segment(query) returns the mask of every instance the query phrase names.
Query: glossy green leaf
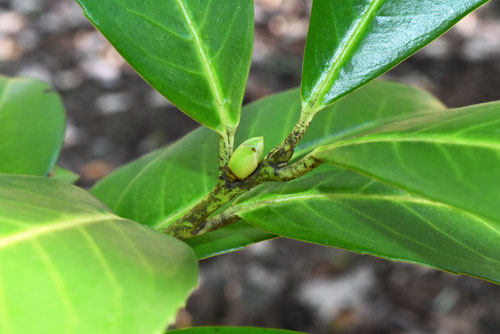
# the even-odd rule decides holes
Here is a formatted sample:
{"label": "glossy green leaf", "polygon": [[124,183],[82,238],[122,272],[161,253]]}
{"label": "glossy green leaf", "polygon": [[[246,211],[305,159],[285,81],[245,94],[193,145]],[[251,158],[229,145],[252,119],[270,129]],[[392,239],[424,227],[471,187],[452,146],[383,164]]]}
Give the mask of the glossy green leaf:
{"label": "glossy green leaf", "polygon": [[432,199],[470,211],[500,223],[500,211],[498,207],[500,200],[500,101],[441,112],[424,114],[381,127],[362,136],[341,141],[318,149],[315,154],[319,158],[339,166],[360,172]]}
{"label": "glossy green leaf", "polygon": [[61,149],[65,131],[65,119],[64,108],[58,94],[47,84],[39,80],[26,78],[11,78],[0,76],[0,173],[37,175],[45,176],[52,170]]}
{"label": "glossy green leaf", "polygon": [[185,329],[168,331],[167,334],[295,334],[293,333],[299,334],[299,332],[284,330],[266,328],[244,327],[197,327],[193,328],[189,328]]}
{"label": "glossy green leaf", "polygon": [[205,128],[199,128],[180,140],[166,147],[153,152],[121,168],[101,181],[92,189],[92,193],[120,216],[145,224],[157,229],[163,229],[179,218],[207,194],[217,182],[218,168],[217,160],[218,154],[218,139],[216,134]]}
{"label": "glossy green leaf", "polygon": [[451,0],[441,1],[419,0],[314,0],[304,60],[302,86],[302,99],[305,110],[316,112],[385,72],[442,34],[467,14],[489,0]]}
{"label": "glossy green leaf", "polygon": [[[403,84],[377,80],[350,94],[341,100],[328,107],[321,113],[316,115],[304,137],[296,149],[295,156],[301,156],[312,151],[316,146],[324,145],[367,131],[393,119],[407,116],[419,111],[437,111],[447,109],[442,103],[428,92]],[[296,110],[298,115],[299,103]]]}
{"label": "glossy green leaf", "polygon": [[[121,168],[97,184],[91,192],[119,215],[158,229],[165,228],[179,218],[207,194],[216,183],[218,170],[217,164],[218,146],[217,136],[207,129],[201,128],[194,131],[175,143],[152,153]],[[445,108],[430,94],[406,85],[381,81],[376,81],[336,103],[316,117],[296,152],[298,157],[313,150],[317,145],[330,143],[336,140],[367,130],[381,124],[387,119],[421,110]],[[300,114],[300,95],[298,90],[292,90],[287,92],[276,94],[246,106],[242,114],[242,121],[236,136],[237,145],[249,137],[264,136],[264,155],[283,140],[293,127]],[[196,244],[195,251],[202,257],[239,247],[237,243],[229,243],[221,240],[220,246],[210,237],[204,237]],[[269,234],[255,231],[250,234],[253,238],[248,238],[248,228],[245,226],[243,235],[235,235],[233,240],[242,240],[242,245],[268,238]],[[209,247],[202,250],[198,251],[198,247]]]}
{"label": "glossy green leaf", "polygon": [[0,333],[84,333],[159,333],[174,319],[176,312],[185,302],[188,295],[197,284],[197,262],[192,250],[182,242],[139,224],[116,216],[97,200],[82,189],[46,177],[2,175],[0,181]]}
{"label": "glossy green leaf", "polygon": [[231,208],[229,212],[262,229],[277,235],[325,245],[343,248],[363,254],[369,254],[393,260],[398,260],[426,265],[454,273],[463,273],[500,283],[500,224],[477,216],[472,212],[442,202],[425,199],[379,182],[373,179],[328,165],[322,165],[316,170],[290,183],[268,185],[264,188],[258,188],[243,197]]}
{"label": "glossy green leaf", "polygon": [[239,121],[242,101],[249,70],[252,51],[254,28],[252,0],[215,0],[211,1],[199,0],[77,0],[83,8],[86,15],[142,77],[180,109],[198,122],[224,135],[228,129],[235,129]]}
{"label": "glossy green leaf", "polygon": [[63,168],[59,166],[55,166],[53,170],[51,172],[49,176],[55,179],[66,183],[73,184],[74,184],[79,180],[80,176],[77,174],[69,170]]}

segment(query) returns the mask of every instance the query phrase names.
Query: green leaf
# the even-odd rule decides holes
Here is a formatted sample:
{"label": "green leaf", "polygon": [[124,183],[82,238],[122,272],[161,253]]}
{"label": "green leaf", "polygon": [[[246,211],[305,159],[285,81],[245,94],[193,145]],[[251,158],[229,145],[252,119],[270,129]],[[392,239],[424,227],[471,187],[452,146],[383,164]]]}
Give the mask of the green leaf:
{"label": "green leaf", "polygon": [[194,328],[189,328],[185,329],[168,331],[167,334],[231,334],[291,334],[295,333],[299,334],[299,332],[284,330],[263,328],[245,327],[196,327]]}
{"label": "green leaf", "polygon": [[[164,229],[183,215],[209,192],[217,182],[218,168],[217,160],[218,150],[217,136],[207,129],[201,128],[194,131],[172,145],[153,152],[119,169],[97,184],[91,192],[119,215],[150,226],[157,229]],[[381,81],[376,81],[339,101],[317,116],[296,151],[297,156],[311,152],[317,145],[330,143],[377,126],[388,119],[420,110],[443,109],[443,105],[428,93],[406,85]],[[244,107],[241,124],[236,135],[236,145],[251,137],[264,136],[264,152],[266,153],[281,142],[292,129],[300,113],[300,92],[297,89],[273,95]],[[220,245],[213,242],[216,234],[191,240],[198,255],[204,257],[239,247],[237,242],[221,241]],[[231,232],[239,233],[229,240],[242,240],[241,246],[271,237],[259,231],[250,232],[246,226],[245,229]],[[227,233],[216,231],[225,237]]]}
{"label": "green leaf", "polygon": [[0,173],[37,175],[45,176],[52,170],[61,149],[65,131],[65,118],[64,109],[60,97],[50,86],[43,82],[35,79],[21,78],[11,78],[0,76]]}
{"label": "green leaf", "polygon": [[[217,182],[218,168],[217,164],[218,142],[216,134],[205,128],[199,128],[180,140],[164,148],[155,151],[121,168],[101,181],[92,189],[92,193],[105,203],[119,215],[150,226],[158,230],[162,230],[178,219],[207,194]],[[194,238],[187,242],[193,247],[198,258],[204,258],[241,249],[247,245],[268,239],[274,236],[249,226],[243,223],[239,223],[225,229]]]}
{"label": "green leaf", "polygon": [[305,110],[314,113],[387,71],[445,32],[462,18],[489,0],[456,0],[434,1],[394,0],[314,0],[313,4],[304,60],[302,86],[302,102]]}
{"label": "green leaf", "polygon": [[373,179],[328,165],[322,165],[316,170],[296,180],[282,184],[267,185],[262,188],[257,188],[243,197],[227,213],[236,215],[248,222],[270,233],[299,240],[347,249],[363,254],[369,254],[392,260],[398,260],[426,265],[454,273],[463,273],[500,283],[500,223],[477,216],[472,212],[442,202],[425,199],[379,182]]}
{"label": "green leaf", "polygon": [[384,126],[358,137],[349,139],[319,148],[315,152],[315,156],[336,165],[366,174],[428,198],[461,208],[500,223],[500,211],[498,207],[500,200],[500,101],[436,113],[426,113]]}
{"label": "green leaf", "polygon": [[74,184],[79,180],[80,176],[77,174],[69,170],[63,168],[59,166],[55,166],[53,170],[51,172],[49,176],[55,179],[66,183],[73,184]]}
{"label": "green leaf", "polygon": [[249,245],[276,237],[275,235],[263,231],[248,224],[243,221],[239,221],[219,230],[189,239],[188,238],[185,242],[193,248],[198,259],[202,259],[222,254],[240,250]]}
{"label": "green leaf", "polygon": [[224,135],[227,130],[232,131],[237,127],[239,121],[242,101],[249,70],[253,43],[254,25],[252,0],[215,0],[211,1],[197,0],[141,0],[78,0],[89,20],[95,25],[142,77],[180,109],[198,122]]}
{"label": "green leaf", "polygon": [[[321,113],[316,115],[304,137],[295,150],[295,156],[302,156],[310,152],[318,146],[334,142],[369,130],[399,117],[406,117],[420,111],[436,110],[445,110],[446,108],[440,101],[428,92],[403,84],[392,82],[377,80],[352,93],[328,107]],[[299,112],[299,105],[297,105],[297,116]]]}
{"label": "green leaf", "polygon": [[155,151],[121,168],[101,181],[92,189],[92,193],[120,216],[148,225],[156,229],[164,229],[179,218],[207,194],[217,182],[218,168],[217,162],[218,152],[218,142],[217,135],[205,128],[199,128],[180,140],[164,148]]}
{"label": "green leaf", "polygon": [[68,184],[44,177],[0,175],[0,333],[131,333],[156,333],[162,331],[175,315],[197,283],[197,262],[191,249],[178,240],[131,221],[117,217],[98,201],[83,190]]}

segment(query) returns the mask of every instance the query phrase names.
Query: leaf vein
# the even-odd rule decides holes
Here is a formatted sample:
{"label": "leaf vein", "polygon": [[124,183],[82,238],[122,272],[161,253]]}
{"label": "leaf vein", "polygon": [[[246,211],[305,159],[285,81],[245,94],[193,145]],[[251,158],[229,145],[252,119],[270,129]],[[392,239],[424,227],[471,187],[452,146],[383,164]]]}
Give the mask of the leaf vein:
{"label": "leaf vein", "polygon": [[6,247],[13,245],[17,243],[33,239],[33,240],[42,235],[44,235],[57,232],[75,228],[75,227],[94,224],[108,221],[109,222],[113,219],[121,219],[114,216],[109,215],[102,218],[97,218],[92,216],[83,218],[75,219],[69,218],[66,220],[57,222],[53,224],[47,225],[12,235],[10,235],[0,238],[0,249]]}
{"label": "leaf vein", "polygon": [[156,26],[175,37],[179,38],[179,39],[187,41],[191,41],[192,40],[170,29],[166,26],[148,17],[142,13],[139,12],[132,9],[124,4],[120,1],[118,0],[114,0],[127,11],[133,14],[142,18],[148,22]]}
{"label": "leaf vein", "polygon": [[181,10],[184,17],[193,36],[199,56],[208,77],[209,84],[216,100],[216,104],[215,106],[219,114],[220,119],[224,126],[231,127],[229,119],[228,120],[229,113],[226,108],[226,104],[223,98],[219,84],[215,74],[211,66],[205,50],[199,36],[182,0],[177,0],[178,5]]}
{"label": "leaf vein", "polygon": [[114,300],[116,312],[116,319],[113,319],[118,322],[119,317],[122,313],[121,306],[120,302],[123,296],[123,291],[109,263],[99,247],[96,243],[93,237],[84,229],[81,226],[78,230],[82,235],[100,264],[104,270],[106,276],[111,284],[114,288]]}
{"label": "leaf vein", "polygon": [[49,255],[39,243],[34,240],[30,240],[32,244],[39,255],[43,263],[47,269],[50,276],[55,286],[60,298],[63,305],[66,310],[67,314],[67,322],[68,330],[64,333],[75,333],[76,324],[78,318],[74,311],[74,307],[69,296],[67,287],[65,286],[64,282]]}
{"label": "leaf vein", "polygon": [[312,91],[317,92],[308,106],[314,111],[320,109],[315,105],[319,102],[319,96],[324,96],[333,84],[335,79],[343,64],[347,61],[349,53],[355,46],[365,29],[373,19],[373,17],[382,3],[382,0],[373,0],[364,13],[360,15],[361,18],[354,24],[350,31],[346,34],[348,37],[344,44],[340,46],[340,54],[335,53],[330,60],[329,69],[327,75],[320,77]]}

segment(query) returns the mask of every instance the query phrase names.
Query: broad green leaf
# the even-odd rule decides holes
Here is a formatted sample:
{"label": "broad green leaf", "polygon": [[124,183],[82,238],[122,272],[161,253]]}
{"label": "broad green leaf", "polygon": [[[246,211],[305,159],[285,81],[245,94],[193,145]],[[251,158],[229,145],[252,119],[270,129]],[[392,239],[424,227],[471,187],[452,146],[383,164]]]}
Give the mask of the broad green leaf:
{"label": "broad green leaf", "polygon": [[303,69],[302,90],[302,102],[305,110],[314,113],[387,71],[445,32],[462,18],[489,0],[452,0],[440,1],[388,0],[314,0],[306,46]]}
{"label": "broad green leaf", "polygon": [[325,245],[343,248],[363,254],[369,254],[393,260],[397,260],[426,265],[454,273],[463,273],[500,283],[500,223],[476,216],[473,212],[441,202],[425,199],[379,182],[373,179],[328,165],[322,165],[316,170],[294,181],[282,184],[268,185],[264,188],[258,188],[243,197],[231,208],[229,212],[266,231],[277,235]]}
{"label": "broad green leaf", "polygon": [[45,176],[52,170],[61,149],[65,131],[65,119],[64,108],[58,94],[47,84],[39,80],[26,78],[11,78],[0,76],[0,173],[37,175]]}
{"label": "broad green leaf", "polygon": [[114,215],[102,204],[83,190],[68,184],[44,177],[4,175],[0,176],[0,333],[79,333],[83,334],[94,333],[157,333],[162,331],[175,315],[197,283],[197,262],[192,250],[183,243],[147,227]]}
{"label": "broad green leaf", "polygon": [[464,209],[500,223],[500,211],[498,206],[500,202],[500,101],[436,113],[426,113],[384,126],[358,137],[345,140],[317,149],[315,155],[319,158],[339,166],[366,174],[431,199]]}
{"label": "broad green leaf", "polygon": [[120,216],[145,224],[157,229],[163,229],[179,218],[207,194],[217,182],[218,168],[217,162],[218,154],[218,139],[216,134],[205,128],[199,128],[180,140],[164,148],[155,151],[121,168],[100,182],[92,189],[92,193]]}
{"label": "broad green leaf", "polygon": [[246,327],[193,327],[195,328],[190,328],[178,330],[167,331],[168,334],[295,334],[293,333],[299,334],[299,332],[284,330],[264,328]]}
{"label": "broad green leaf", "polygon": [[51,172],[49,176],[57,180],[67,183],[71,184],[75,184],[78,180],[80,177],[79,175],[69,170],[63,168],[59,166],[55,166],[53,170]]}
{"label": "broad green leaf", "polygon": [[[91,192],[95,195],[119,215],[162,230],[178,219],[207,194],[216,183],[218,170],[217,164],[218,146],[217,136],[207,129],[201,128],[194,131],[172,145],[153,152],[121,168],[97,184]],[[443,105],[428,93],[406,85],[381,81],[376,81],[336,103],[317,116],[296,152],[298,157],[311,151],[318,145],[323,145],[361,132],[379,125],[388,119],[420,110],[443,109]],[[292,129],[300,114],[300,92],[296,89],[287,92],[276,94],[246,106],[242,114],[242,121],[236,136],[236,145],[251,137],[263,136],[265,153],[281,142]],[[205,237],[200,240],[211,240],[204,247],[208,246],[213,254],[238,247],[237,243],[222,241],[220,246],[214,243],[212,237]],[[248,239],[248,230],[245,226],[243,235],[235,236],[235,240],[243,240],[242,245],[261,240],[264,235],[256,230],[249,235],[260,237]],[[196,244],[195,251],[202,257],[211,255],[204,250],[197,251],[203,246],[193,240]]]}
{"label": "broad green leaf", "polygon": [[215,0],[211,1],[199,0],[78,0],[89,20],[95,25],[142,77],[180,109],[198,122],[224,135],[228,129],[234,131],[239,121],[242,101],[249,70],[253,43],[254,25],[252,0]]}

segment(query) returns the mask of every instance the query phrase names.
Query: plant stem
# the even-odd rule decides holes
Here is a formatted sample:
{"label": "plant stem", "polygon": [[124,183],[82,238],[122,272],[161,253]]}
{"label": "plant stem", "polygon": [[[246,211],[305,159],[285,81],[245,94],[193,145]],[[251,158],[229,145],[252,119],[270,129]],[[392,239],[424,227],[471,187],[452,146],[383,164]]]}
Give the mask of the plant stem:
{"label": "plant stem", "polygon": [[317,167],[321,162],[311,155],[306,156],[297,162],[290,165],[288,164],[294,153],[294,149],[303,137],[315,114],[303,109],[298,122],[284,141],[273,149],[248,178],[242,181],[228,182],[227,166],[233,152],[235,130],[228,130],[226,134],[221,134],[219,142],[220,147],[219,160],[219,173],[218,182],[211,192],[207,195],[182,217],[167,228],[164,232],[180,239],[187,239],[222,227],[233,222],[233,219],[217,219],[212,221],[207,225],[206,221],[214,212],[237,196],[265,182],[272,181],[288,181],[299,177]]}
{"label": "plant stem", "polygon": [[[282,182],[291,180],[299,177],[309,172],[321,164],[323,162],[309,155],[291,165],[281,168],[275,169],[273,173],[268,173],[265,179],[268,181],[275,181]],[[241,219],[234,210],[228,209],[228,210],[204,221],[200,224],[191,232],[191,236],[201,235],[207,233],[220,229],[240,220]],[[266,182],[264,181],[260,183]]]}
{"label": "plant stem", "polygon": [[212,191],[208,194],[188,212],[176,222],[168,227],[164,232],[182,240],[193,237],[192,231],[196,230],[197,227],[219,208],[228,202],[239,193],[238,189],[232,187],[228,187],[228,183],[219,181]]}
{"label": "plant stem", "polygon": [[219,140],[219,179],[221,179],[225,174],[227,166],[233,152],[234,146],[234,142],[235,130],[228,130],[225,135],[220,135]]}
{"label": "plant stem", "polygon": [[296,147],[303,137],[309,126],[314,116],[314,114],[307,112],[302,111],[299,119],[295,126],[287,137],[267,155],[266,160],[273,162],[277,164],[283,164],[289,162],[293,155],[295,147]]}
{"label": "plant stem", "polygon": [[220,179],[212,191],[207,195],[194,207],[180,219],[165,230],[166,233],[175,237],[183,240],[191,238],[195,236],[209,232],[227,225],[229,221],[214,221],[208,227],[205,222],[210,215],[237,196],[265,182],[272,181],[288,181],[300,177],[318,166],[322,163],[311,155],[309,155],[292,164],[280,168],[274,164],[264,160],[250,177],[243,181],[229,182],[224,178]]}
{"label": "plant stem", "polygon": [[295,179],[311,171],[324,162],[317,159],[310,154],[292,164],[279,168],[275,170],[275,178],[272,178],[268,181],[277,181],[281,182],[288,181]]}
{"label": "plant stem", "polygon": [[213,217],[208,219],[200,224],[197,229],[193,231],[195,236],[200,235],[214,231],[220,229],[240,220],[242,219],[235,214],[223,212],[223,213],[217,215]]}
{"label": "plant stem", "polygon": [[226,134],[221,134],[219,138],[219,169],[218,182],[209,194],[208,194],[189,211],[177,221],[166,229],[165,232],[180,239],[186,239],[190,237],[190,231],[194,228],[201,222],[223,205],[232,199],[233,187],[228,187],[227,176],[227,166],[233,152],[234,144],[234,137],[235,131],[228,130]]}

